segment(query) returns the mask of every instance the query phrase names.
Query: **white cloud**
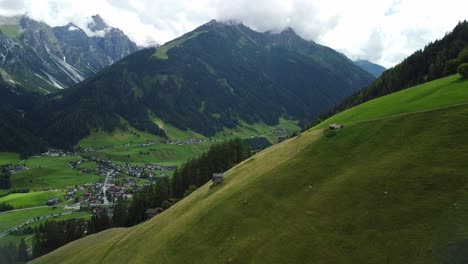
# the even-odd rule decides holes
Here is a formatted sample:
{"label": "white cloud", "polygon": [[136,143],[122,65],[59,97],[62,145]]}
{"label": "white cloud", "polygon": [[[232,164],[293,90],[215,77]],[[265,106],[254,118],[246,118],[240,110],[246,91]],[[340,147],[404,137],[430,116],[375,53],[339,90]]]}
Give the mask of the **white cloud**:
{"label": "white cloud", "polygon": [[416,50],[422,48],[429,42],[441,37],[455,26],[458,21],[468,18],[468,2],[464,0],[425,1],[421,0],[357,0],[353,1],[339,0],[239,0],[234,1],[214,0],[83,0],[0,0],[0,14],[9,15],[29,12],[30,16],[54,26],[72,22],[82,27],[86,25],[90,16],[98,13],[111,25],[120,28],[136,42],[141,45],[153,42],[163,43],[190,31],[213,18],[220,20],[230,19],[243,21],[247,25],[257,30],[263,31],[291,26],[303,37],[338,50],[353,58],[369,59],[388,67],[394,65]]}

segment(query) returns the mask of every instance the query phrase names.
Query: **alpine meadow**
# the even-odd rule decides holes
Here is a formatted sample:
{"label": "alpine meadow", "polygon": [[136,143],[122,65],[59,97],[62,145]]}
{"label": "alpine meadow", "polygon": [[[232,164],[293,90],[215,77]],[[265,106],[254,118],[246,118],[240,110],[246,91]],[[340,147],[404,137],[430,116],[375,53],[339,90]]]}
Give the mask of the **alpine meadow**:
{"label": "alpine meadow", "polygon": [[54,1],[0,1],[0,264],[53,263],[344,263],[468,263],[468,132],[468,37],[467,4],[460,0],[442,2],[402,1],[287,1],[281,0],[250,2],[155,0],[77,2],[72,0]]}

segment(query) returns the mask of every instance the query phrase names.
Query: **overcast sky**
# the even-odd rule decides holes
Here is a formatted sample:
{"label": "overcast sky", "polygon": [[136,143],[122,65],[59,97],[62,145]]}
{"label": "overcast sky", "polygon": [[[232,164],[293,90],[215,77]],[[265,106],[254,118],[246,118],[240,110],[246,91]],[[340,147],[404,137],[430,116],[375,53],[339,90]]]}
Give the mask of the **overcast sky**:
{"label": "overcast sky", "polygon": [[340,0],[188,0],[23,0],[0,0],[0,15],[11,15],[28,13],[32,18],[43,21],[53,26],[66,24],[72,22],[82,27],[86,24],[90,16],[99,13],[108,24],[121,29],[133,40],[140,45],[146,45],[151,42],[164,43],[187,32],[212,19],[223,20],[238,20],[257,31],[278,30],[290,26],[302,37],[336,49],[353,59],[366,59],[388,67],[394,65],[416,50],[422,48],[429,42],[442,37],[456,25],[458,21],[468,19],[468,0],[445,0],[441,1],[427,0],[356,0],[352,1]]}

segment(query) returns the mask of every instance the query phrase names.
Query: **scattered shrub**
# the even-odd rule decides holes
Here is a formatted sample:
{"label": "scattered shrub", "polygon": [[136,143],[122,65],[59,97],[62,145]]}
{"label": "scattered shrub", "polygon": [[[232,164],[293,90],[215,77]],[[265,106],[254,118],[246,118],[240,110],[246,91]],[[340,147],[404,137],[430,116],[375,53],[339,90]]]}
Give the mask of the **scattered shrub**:
{"label": "scattered shrub", "polygon": [[459,65],[457,69],[458,73],[464,78],[468,78],[468,63],[464,63],[460,65]]}

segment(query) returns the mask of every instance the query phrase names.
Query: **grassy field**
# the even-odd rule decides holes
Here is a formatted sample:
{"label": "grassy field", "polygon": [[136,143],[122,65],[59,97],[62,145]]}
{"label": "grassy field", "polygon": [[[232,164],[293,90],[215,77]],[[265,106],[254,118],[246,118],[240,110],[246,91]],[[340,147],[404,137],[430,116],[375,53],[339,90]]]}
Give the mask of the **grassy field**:
{"label": "grassy field", "polygon": [[6,246],[10,244],[17,245],[20,243],[21,239],[26,239],[31,236],[29,235],[22,235],[20,236],[8,235],[0,239],[0,247],[2,247]]}
{"label": "grassy field", "polygon": [[[315,129],[265,150],[225,173],[225,182],[220,186],[210,189],[210,182],[165,212],[145,223],[129,229],[114,229],[73,242],[34,262],[36,263],[227,263],[467,263],[468,216],[468,134],[465,130],[468,119],[468,106],[455,106],[444,109],[410,114],[386,119],[355,123],[342,119],[342,123],[348,124],[344,129],[333,132]],[[373,119],[383,115],[372,115],[366,118]],[[355,112],[362,116],[367,110],[363,108],[361,113]],[[427,104],[433,102],[427,94]],[[459,98],[454,98],[458,103],[464,102]],[[428,107],[444,106],[437,104]]]}
{"label": "grassy field", "polygon": [[122,146],[100,150],[99,152],[89,154],[113,160],[114,162],[123,163],[130,163],[139,165],[146,163],[155,163],[163,165],[178,165],[191,158],[196,157],[209,148],[212,143],[206,142],[203,143],[183,145],[159,144],[143,147],[131,146]]}
{"label": "grassy field", "polygon": [[112,146],[120,145],[129,143],[134,144],[144,143],[150,141],[160,140],[161,138],[150,134],[139,131],[135,129],[129,129],[135,133],[131,133],[130,131],[118,130],[111,133],[100,131],[95,131],[91,133],[91,135],[86,138],[81,140],[78,145],[83,148],[91,147]]}
{"label": "grassy field", "polygon": [[53,214],[59,213],[64,211],[57,209],[53,209],[49,207],[45,207],[43,208],[39,208],[27,210],[0,213],[0,233],[8,229],[23,223],[36,217]]}
{"label": "grassy field", "polygon": [[217,133],[214,138],[218,140],[225,140],[236,137],[243,138],[249,138],[253,136],[258,137],[264,137],[268,139],[271,143],[277,143],[278,136],[290,135],[301,130],[296,121],[281,118],[279,124],[275,126],[269,126],[263,123],[249,124],[242,122],[238,128],[226,130],[222,132]]}
{"label": "grassy field", "polygon": [[16,209],[32,207],[38,206],[42,206],[46,205],[48,199],[52,197],[57,196],[63,200],[64,191],[60,190],[55,191],[44,191],[38,192],[20,193],[10,194],[6,196],[0,198],[0,203],[4,202],[11,205]]}
{"label": "grassy field", "polygon": [[406,113],[421,111],[461,104],[468,104],[468,80],[461,80],[458,74],[430,82],[408,89],[383,97],[378,98],[347,110],[338,114],[316,126],[315,128],[322,128],[327,126],[332,123],[338,123],[345,124],[368,120],[384,118]]}
{"label": "grassy field", "polygon": [[194,132],[190,130],[182,130],[175,127],[170,124],[166,123],[164,123],[161,119],[157,118],[153,118],[154,122],[161,128],[165,131],[169,139],[174,140],[184,140],[192,138],[201,139],[206,139],[206,137],[198,133]]}
{"label": "grassy field", "polygon": [[93,170],[97,168],[97,163],[92,161],[87,161],[83,162],[77,166],[78,168],[85,169],[89,169]]}
{"label": "grassy field", "polygon": [[[211,138],[220,141],[226,140],[234,137],[247,138],[254,136],[260,136],[265,137],[273,143],[276,143],[278,134],[273,131],[279,129],[284,129],[285,133],[289,135],[296,131],[300,131],[297,121],[281,118],[279,124],[274,126],[269,126],[263,123],[248,124],[244,122],[239,122],[241,123],[239,127],[234,129],[227,129],[218,133]],[[129,143],[133,145],[147,142],[161,140],[162,138],[130,128],[128,131],[120,130],[110,133],[99,131],[95,131],[89,136],[79,142],[78,146],[84,148],[91,147],[114,146],[120,146]],[[208,138],[200,134],[190,130],[182,130],[164,122],[160,119],[155,117],[153,119],[155,123],[165,131],[170,140],[202,139],[208,139]]]}
{"label": "grassy field", "polygon": [[74,161],[82,159],[77,156],[72,156],[70,157],[33,157],[25,161],[26,166],[30,169],[12,175],[13,188],[29,188],[33,190],[42,190],[45,188],[56,188],[61,189],[67,186],[72,186],[79,184],[98,181],[99,176],[92,174],[80,174],[80,172],[71,168],[67,162]]}
{"label": "grassy field", "polygon": [[19,154],[6,152],[0,152],[0,166],[3,165],[12,164],[16,164],[20,162],[20,158]]}
{"label": "grassy field", "polygon": [[[149,163],[155,163],[163,165],[179,165],[192,158],[198,157],[202,153],[208,149],[211,144],[227,140],[235,137],[244,138],[249,138],[253,136],[257,136],[266,137],[271,143],[276,143],[278,135],[289,135],[301,129],[294,120],[280,119],[279,125],[274,126],[270,126],[261,123],[249,124],[242,122],[238,128],[226,130],[218,133],[213,137],[214,141],[209,141],[202,143],[185,145],[157,144],[149,146],[137,146],[134,144],[143,143],[152,140],[160,140],[160,138],[134,130],[140,136],[139,138],[127,131],[118,131],[113,133],[95,132],[89,137],[81,141],[79,145],[83,147],[112,146],[87,155],[94,155],[109,159],[119,163],[130,163],[138,165]],[[157,118],[153,119],[160,127],[164,129],[171,140],[184,140],[192,138],[201,139],[209,139],[201,135],[189,130],[183,131],[163,122]],[[129,146],[123,144],[127,143],[133,144]]]}
{"label": "grassy field", "polygon": [[3,25],[1,26],[0,27],[0,31],[7,36],[14,39],[17,39],[21,33],[21,29],[16,25]]}
{"label": "grassy field", "polygon": [[156,51],[153,55],[156,58],[166,60],[169,58],[167,52],[171,49],[179,46],[185,42],[187,40],[194,38],[203,33],[205,33],[205,31],[199,31],[201,32],[197,32],[190,34],[192,35],[185,35],[179,38],[167,43],[162,46],[157,48]]}
{"label": "grassy field", "polygon": [[58,216],[46,219],[41,220],[36,222],[29,225],[28,226],[33,228],[45,223],[47,221],[54,221],[59,222],[68,220],[81,218],[85,220],[89,220],[91,218],[91,214],[88,212],[74,212],[74,213],[66,215]]}

